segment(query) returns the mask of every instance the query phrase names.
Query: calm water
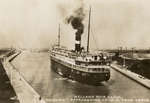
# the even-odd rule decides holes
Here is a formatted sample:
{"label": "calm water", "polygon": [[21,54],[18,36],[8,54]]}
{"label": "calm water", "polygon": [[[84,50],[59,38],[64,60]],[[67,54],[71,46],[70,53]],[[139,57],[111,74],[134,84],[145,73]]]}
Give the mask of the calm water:
{"label": "calm water", "polygon": [[111,77],[109,81],[107,82],[102,82],[100,86],[96,86],[88,85],[73,81],[66,78],[63,78],[51,70],[50,58],[48,53],[33,53],[27,51],[25,52],[24,52],[13,61],[12,62],[13,64],[18,70],[26,79],[31,86],[48,102],[46,103],[98,103],[137,103],[137,100],[142,99],[144,99],[144,101],[140,101],[139,103],[149,103],[150,101],[148,101],[150,98],[150,90],[142,86],[131,80],[119,73],[113,70],[111,70]]}

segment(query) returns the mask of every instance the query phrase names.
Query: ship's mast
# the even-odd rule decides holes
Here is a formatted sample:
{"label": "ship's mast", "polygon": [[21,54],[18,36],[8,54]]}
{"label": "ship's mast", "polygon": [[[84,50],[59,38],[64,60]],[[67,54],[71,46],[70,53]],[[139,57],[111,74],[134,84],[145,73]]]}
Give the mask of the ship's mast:
{"label": "ship's mast", "polygon": [[58,46],[60,46],[60,25],[59,23],[58,34]]}
{"label": "ship's mast", "polygon": [[88,29],[88,33],[87,46],[87,54],[89,51],[89,44],[90,32],[90,25],[91,13],[91,8],[90,6],[89,14],[89,18]]}

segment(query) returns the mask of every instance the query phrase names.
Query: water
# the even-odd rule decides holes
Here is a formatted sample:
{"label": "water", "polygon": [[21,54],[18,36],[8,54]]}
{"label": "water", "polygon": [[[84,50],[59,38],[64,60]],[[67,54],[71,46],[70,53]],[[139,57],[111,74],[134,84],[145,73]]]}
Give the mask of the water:
{"label": "water", "polygon": [[48,102],[46,103],[98,103],[134,103],[138,102],[138,99],[144,100],[146,101],[141,101],[138,103],[146,103],[150,102],[145,100],[150,100],[150,90],[142,86],[117,72],[112,69],[111,72],[111,77],[109,81],[107,82],[102,82],[101,85],[97,86],[89,85],[80,83],[66,78],[62,78],[61,76],[57,74],[50,68],[51,66],[49,55],[48,53],[32,53],[28,51],[24,52],[20,55],[13,61],[12,62],[16,68],[25,78],[32,87]]}

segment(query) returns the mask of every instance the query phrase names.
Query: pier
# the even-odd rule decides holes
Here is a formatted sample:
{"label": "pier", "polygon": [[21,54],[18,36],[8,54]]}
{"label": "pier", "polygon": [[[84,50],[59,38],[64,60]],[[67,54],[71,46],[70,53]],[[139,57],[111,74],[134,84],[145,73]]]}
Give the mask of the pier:
{"label": "pier", "polygon": [[3,57],[2,64],[6,72],[11,84],[13,88],[16,93],[16,98],[19,102],[20,103],[45,103],[45,102],[41,96],[32,88],[21,74],[20,72],[16,70],[16,69],[11,62],[12,60],[20,54],[21,54],[21,51],[17,51],[16,53],[10,56],[6,57],[7,56]]}

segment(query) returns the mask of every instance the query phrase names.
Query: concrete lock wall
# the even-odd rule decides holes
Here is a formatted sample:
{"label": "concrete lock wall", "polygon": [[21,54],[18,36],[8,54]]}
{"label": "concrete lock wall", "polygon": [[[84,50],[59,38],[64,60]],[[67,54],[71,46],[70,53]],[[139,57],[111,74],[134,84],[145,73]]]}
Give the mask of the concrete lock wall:
{"label": "concrete lock wall", "polygon": [[16,52],[16,53],[8,57],[5,56],[3,59],[2,63],[7,74],[10,80],[11,84],[15,91],[17,96],[17,100],[18,99],[20,103],[46,103],[42,97],[32,88],[21,74],[20,72],[16,70],[16,68],[12,65],[10,61],[13,61],[11,60],[15,58],[14,57],[18,56],[21,52]]}

